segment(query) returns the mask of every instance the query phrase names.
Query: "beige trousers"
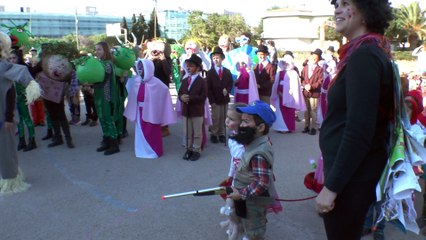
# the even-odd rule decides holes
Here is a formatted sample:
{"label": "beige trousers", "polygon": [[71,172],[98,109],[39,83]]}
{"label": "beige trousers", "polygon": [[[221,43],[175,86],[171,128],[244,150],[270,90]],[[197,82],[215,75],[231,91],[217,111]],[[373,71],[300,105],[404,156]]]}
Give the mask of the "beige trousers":
{"label": "beige trousers", "polygon": [[202,131],[203,117],[183,117],[184,135],[186,138],[186,142],[184,143],[189,150],[197,152],[201,152],[202,136]]}
{"label": "beige trousers", "polygon": [[212,103],[211,108],[212,126],[210,127],[211,135],[218,136],[225,136],[225,120],[228,107],[228,104],[222,105],[213,104]]}
{"label": "beige trousers", "polygon": [[307,109],[305,112],[304,116],[305,118],[305,127],[307,127],[313,129],[318,129],[317,117],[318,99],[319,98],[305,97],[305,101]]}

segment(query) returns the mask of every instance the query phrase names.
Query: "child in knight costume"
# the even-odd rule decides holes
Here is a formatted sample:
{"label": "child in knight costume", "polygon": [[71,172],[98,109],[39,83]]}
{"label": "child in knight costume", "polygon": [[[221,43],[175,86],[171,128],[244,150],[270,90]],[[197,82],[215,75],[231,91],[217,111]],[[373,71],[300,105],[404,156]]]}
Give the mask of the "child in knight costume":
{"label": "child in knight costume", "polygon": [[11,40],[9,36],[0,32],[0,143],[0,151],[3,155],[0,159],[0,171],[1,175],[0,182],[0,195],[25,191],[30,185],[24,182],[24,177],[18,166],[18,159],[15,141],[16,123],[14,119],[15,99],[16,95],[14,87],[14,82],[17,82],[26,87],[26,95],[29,102],[33,101],[40,96],[40,89],[38,85],[33,79],[26,66],[9,63],[7,59],[11,49]]}

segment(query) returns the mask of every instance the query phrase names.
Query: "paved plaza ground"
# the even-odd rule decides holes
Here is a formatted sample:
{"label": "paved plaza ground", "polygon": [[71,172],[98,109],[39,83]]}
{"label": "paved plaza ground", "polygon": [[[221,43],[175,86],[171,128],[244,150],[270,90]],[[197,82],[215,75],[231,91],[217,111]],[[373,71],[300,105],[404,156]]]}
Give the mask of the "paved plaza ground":
{"label": "paved plaza ground", "polygon": [[[171,135],[164,139],[165,155],[158,159],[138,159],[134,156],[133,145],[133,124],[129,123],[130,136],[124,139],[121,147],[121,152],[107,157],[95,151],[101,139],[101,127],[72,126],[71,130],[76,145],[76,149],[69,149],[64,145],[53,148],[47,148],[48,141],[40,141],[47,129],[41,127],[36,127],[36,136],[38,148],[32,151],[19,153],[21,167],[32,187],[28,191],[18,194],[0,197],[0,239],[9,240],[126,240],[145,239],[152,240],[209,240],[226,239],[225,230],[221,228],[218,223],[226,218],[218,212],[224,201],[217,196],[201,197],[190,196],[165,200],[160,199],[162,195],[217,186],[227,175],[229,167],[229,150],[222,144],[208,143],[199,161],[193,162],[181,160],[185,149],[181,146],[182,140],[182,121],[170,126]],[[304,188],[303,177],[312,170],[308,160],[319,157],[318,137],[301,133],[303,122],[298,122],[297,132],[289,134],[270,133],[275,153],[275,165],[276,185],[280,198],[292,199],[313,196],[313,192]],[[283,202],[283,212],[279,214],[269,214],[266,239],[313,240],[321,240],[326,239],[321,218],[316,213],[314,207],[314,199],[300,202]],[[405,235],[388,223],[386,230],[386,240],[418,240],[426,238],[410,233]],[[372,239],[371,235],[362,239]],[[417,200],[417,209],[421,208]]]}

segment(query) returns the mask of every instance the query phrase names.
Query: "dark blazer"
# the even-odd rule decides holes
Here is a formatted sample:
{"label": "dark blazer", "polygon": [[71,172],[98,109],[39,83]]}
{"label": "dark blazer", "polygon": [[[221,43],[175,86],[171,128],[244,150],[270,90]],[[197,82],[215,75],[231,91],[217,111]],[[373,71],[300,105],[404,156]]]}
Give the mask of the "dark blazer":
{"label": "dark blazer", "polygon": [[158,78],[168,87],[171,79],[172,67],[172,60],[170,59],[162,59],[164,60],[158,59],[153,59],[152,62],[153,60],[155,70],[154,71],[154,76]]}
{"label": "dark blazer", "polygon": [[259,64],[256,64],[253,70],[255,75],[257,84],[261,87],[259,88],[258,89],[259,95],[262,96],[271,96],[272,88],[275,78],[276,70],[276,66],[270,63],[269,63],[263,68],[261,73],[259,73]]}
{"label": "dark blazer", "polygon": [[301,76],[301,80],[302,86],[309,84],[311,85],[311,90],[309,91],[305,91],[307,90],[303,89],[303,93],[305,97],[308,97],[319,98],[321,91],[321,85],[323,81],[324,76],[323,75],[323,69],[317,65],[310,79],[309,76],[309,65],[305,65],[302,70]]}
{"label": "dark blazer", "polygon": [[[213,104],[224,105],[230,102],[229,92],[230,92],[233,85],[233,80],[231,72],[227,68],[223,67],[222,68],[222,79],[219,79],[218,73],[216,71],[215,67],[212,67],[207,73],[206,77],[208,92],[208,97],[210,104]],[[227,91],[229,93],[225,96],[223,95],[223,91],[224,87]]]}
{"label": "dark blazer", "polygon": [[189,94],[189,101],[187,104],[182,102],[182,115],[186,117],[199,117],[204,116],[204,106],[207,95],[207,87],[206,80],[199,75],[198,75],[192,84],[191,88],[188,91],[188,77],[184,78],[178,93],[178,97],[180,101],[183,94]]}
{"label": "dark blazer", "polygon": [[394,104],[393,93],[393,72],[389,58],[380,47],[364,44],[354,51],[349,58],[346,65],[337,76],[333,85],[329,88],[327,97],[328,106],[326,115],[320,131],[319,142],[324,161],[325,186],[332,191],[341,193],[349,183],[371,181],[376,184],[381,175],[388,158],[388,146],[390,134],[390,120],[393,115]]}

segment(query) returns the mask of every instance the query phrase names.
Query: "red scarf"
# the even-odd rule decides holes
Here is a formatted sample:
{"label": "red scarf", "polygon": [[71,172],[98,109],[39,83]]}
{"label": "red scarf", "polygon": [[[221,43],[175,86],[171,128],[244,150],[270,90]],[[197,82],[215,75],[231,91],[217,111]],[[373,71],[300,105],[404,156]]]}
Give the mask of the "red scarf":
{"label": "red scarf", "polygon": [[330,83],[330,87],[332,86],[340,72],[346,65],[348,60],[352,53],[364,43],[375,45],[383,49],[383,51],[387,54],[390,59],[391,57],[391,53],[389,40],[385,36],[375,33],[370,33],[363,35],[354,39],[340,47],[338,51],[339,56],[340,60],[337,66],[337,72],[335,77]]}

